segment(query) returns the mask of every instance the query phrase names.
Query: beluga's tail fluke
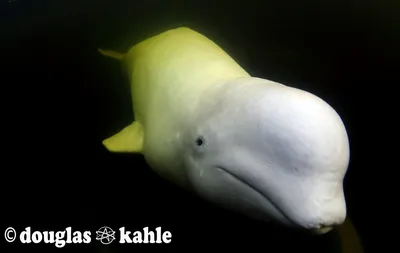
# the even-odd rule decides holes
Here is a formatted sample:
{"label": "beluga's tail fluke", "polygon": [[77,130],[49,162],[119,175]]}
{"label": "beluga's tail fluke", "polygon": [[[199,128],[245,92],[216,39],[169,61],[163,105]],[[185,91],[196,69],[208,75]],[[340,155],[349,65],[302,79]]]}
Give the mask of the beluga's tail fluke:
{"label": "beluga's tail fluke", "polygon": [[104,50],[99,48],[98,50],[102,55],[113,58],[119,60],[123,60],[124,56],[125,55],[121,53],[116,51],[110,50]]}

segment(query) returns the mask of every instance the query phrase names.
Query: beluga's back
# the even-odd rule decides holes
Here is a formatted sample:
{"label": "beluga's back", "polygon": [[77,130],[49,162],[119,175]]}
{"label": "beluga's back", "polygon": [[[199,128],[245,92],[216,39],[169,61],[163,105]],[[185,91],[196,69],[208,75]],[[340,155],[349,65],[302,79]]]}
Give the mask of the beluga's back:
{"label": "beluga's back", "polygon": [[324,233],[343,222],[346,216],[346,205],[343,190],[343,181],[349,163],[349,145],[346,130],[341,119],[334,109],[321,99],[310,93],[275,82],[251,76],[234,60],[211,40],[188,28],[176,28],[140,42],[123,55],[112,51],[99,50],[104,54],[124,61],[129,71],[135,119],[133,123],[103,142],[107,149],[113,152],[130,152],[143,154],[149,166],[161,176],[222,207],[265,221],[273,220],[287,225],[320,233]]}

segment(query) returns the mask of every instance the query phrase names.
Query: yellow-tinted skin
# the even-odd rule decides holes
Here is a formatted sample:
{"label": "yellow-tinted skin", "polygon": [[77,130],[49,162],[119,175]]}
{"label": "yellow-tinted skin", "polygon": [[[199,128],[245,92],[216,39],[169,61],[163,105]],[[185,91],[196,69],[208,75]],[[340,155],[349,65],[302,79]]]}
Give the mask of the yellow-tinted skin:
{"label": "yellow-tinted skin", "polygon": [[[168,160],[171,156],[167,151],[174,148],[169,146],[167,135],[176,132],[177,125],[192,115],[197,107],[200,96],[209,88],[240,77],[251,77],[241,66],[224,51],[208,38],[188,28],[182,27],[170,30],[145,40],[132,47],[127,53],[123,54],[114,51],[98,50],[104,55],[124,61],[128,70],[131,86],[132,98],[135,121],[118,133],[103,141],[107,149],[112,152],[131,152],[145,154],[150,149],[157,154],[153,157],[148,157],[147,161],[154,170],[173,170],[174,162]],[[363,252],[356,231],[348,219],[338,228],[343,244],[343,252]],[[164,145],[156,145],[155,140],[165,139]],[[164,163],[159,165],[158,160]],[[171,164],[169,168],[165,164]]]}

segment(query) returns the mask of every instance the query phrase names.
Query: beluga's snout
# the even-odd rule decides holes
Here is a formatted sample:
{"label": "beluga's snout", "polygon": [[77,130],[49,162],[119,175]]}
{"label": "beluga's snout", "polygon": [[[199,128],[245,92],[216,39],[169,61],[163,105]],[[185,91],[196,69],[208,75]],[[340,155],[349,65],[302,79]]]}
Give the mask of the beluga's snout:
{"label": "beluga's snout", "polygon": [[224,207],[237,210],[249,216],[264,220],[274,220],[292,227],[300,228],[318,234],[327,232],[344,221],[346,216],[346,205],[343,190],[343,181],[349,161],[349,145],[346,131],[341,119],[332,107],[316,96],[307,92],[258,78],[238,78],[225,86],[218,102],[208,103],[206,97],[203,106],[218,104],[219,110],[208,116],[201,125],[196,126],[192,136],[202,136],[202,147],[193,146],[193,151],[188,156],[187,164],[190,183],[200,195]]}

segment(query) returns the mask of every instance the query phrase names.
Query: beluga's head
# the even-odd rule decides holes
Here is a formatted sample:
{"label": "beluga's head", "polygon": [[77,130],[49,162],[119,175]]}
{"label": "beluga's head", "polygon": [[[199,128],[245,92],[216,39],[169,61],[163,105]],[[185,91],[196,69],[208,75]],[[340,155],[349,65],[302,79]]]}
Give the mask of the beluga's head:
{"label": "beluga's head", "polygon": [[347,133],[341,118],[328,104],[316,96],[304,91],[259,78],[239,78],[203,94],[201,99],[197,102],[197,110],[190,119],[190,126],[185,134],[182,152],[188,180],[192,189],[204,198],[223,207],[240,212],[248,216],[267,221],[276,221],[294,227],[301,228],[321,234],[329,231],[334,226],[344,222],[346,215],[346,206],[343,189],[343,180],[348,167],[349,157],[349,146]]}

